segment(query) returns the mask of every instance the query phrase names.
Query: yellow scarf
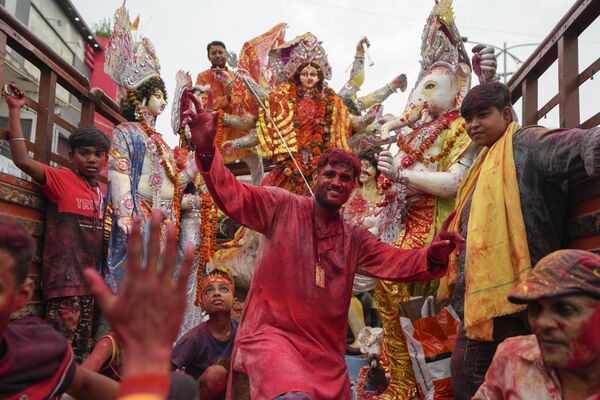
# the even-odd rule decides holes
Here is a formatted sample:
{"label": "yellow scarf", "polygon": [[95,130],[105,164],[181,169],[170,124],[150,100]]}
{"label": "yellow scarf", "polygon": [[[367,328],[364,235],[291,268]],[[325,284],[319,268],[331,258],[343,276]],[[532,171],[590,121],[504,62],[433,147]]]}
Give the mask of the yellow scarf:
{"label": "yellow scarf", "polygon": [[[458,191],[456,202],[457,213],[449,228],[450,231],[458,231],[462,213],[468,200],[472,196],[467,239],[466,243],[465,280],[466,284],[464,322],[465,330],[469,338],[477,340],[493,340],[493,318],[514,313],[526,308],[508,302],[507,297],[520,280],[526,277],[531,270],[527,239],[521,208],[513,150],[513,135],[519,128],[519,124],[512,122],[501,138],[489,148],[482,151],[467,173]],[[438,295],[440,299],[448,298],[455,285],[458,266],[457,257],[455,253],[451,258],[448,273],[441,281]]]}

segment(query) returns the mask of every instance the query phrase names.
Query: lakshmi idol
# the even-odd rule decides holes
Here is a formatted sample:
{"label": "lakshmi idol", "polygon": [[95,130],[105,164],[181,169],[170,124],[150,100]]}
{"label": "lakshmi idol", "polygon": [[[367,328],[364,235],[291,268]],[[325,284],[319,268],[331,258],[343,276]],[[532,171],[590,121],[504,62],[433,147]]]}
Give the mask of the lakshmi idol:
{"label": "lakshmi idol", "polygon": [[173,151],[154,128],[156,119],[164,110],[166,103],[166,92],[164,83],[160,76],[160,65],[154,48],[148,38],[143,38],[134,55],[128,10],[123,5],[115,13],[114,29],[106,53],[105,70],[126,93],[120,102],[121,112],[128,121],[117,126],[112,133],[112,143],[109,152],[109,168],[108,173],[110,197],[109,213],[110,235],[107,258],[108,273],[106,280],[113,291],[118,291],[125,272],[126,246],[127,236],[131,228],[133,216],[138,216],[144,221],[148,220],[152,209],[159,209],[163,212],[165,224],[175,224],[179,227],[180,190],[198,174],[193,160],[184,164],[184,168],[178,168],[174,160]]}

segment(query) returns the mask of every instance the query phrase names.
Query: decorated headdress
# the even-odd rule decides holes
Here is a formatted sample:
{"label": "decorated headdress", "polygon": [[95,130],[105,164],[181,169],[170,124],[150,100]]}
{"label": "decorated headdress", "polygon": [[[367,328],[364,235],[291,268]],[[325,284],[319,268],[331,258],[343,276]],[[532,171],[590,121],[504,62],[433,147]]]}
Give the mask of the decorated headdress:
{"label": "decorated headdress", "polygon": [[134,51],[134,45],[131,32],[131,25],[128,11],[124,4],[114,12],[114,27],[106,52],[104,69],[118,85],[128,90],[132,90],[137,88],[150,78],[160,76],[160,66],[158,58],[154,48],[149,39],[143,38],[137,47],[137,51]]}
{"label": "decorated headdress", "polygon": [[463,77],[466,82],[461,82],[461,87],[459,95],[460,98],[464,97],[470,85],[471,65],[461,37],[455,23],[452,7],[452,0],[435,0],[435,4],[429,16],[422,35],[421,54],[421,70],[417,82],[421,80],[431,69],[440,66],[449,68],[452,72],[458,76]]}
{"label": "decorated headdress", "polygon": [[273,78],[280,81],[276,83],[282,83],[283,77],[291,79],[300,66],[307,63],[314,63],[319,66],[326,80],[331,79],[331,68],[328,62],[327,56],[325,51],[318,39],[312,34],[308,32],[293,39],[272,50],[269,54],[269,65]]}

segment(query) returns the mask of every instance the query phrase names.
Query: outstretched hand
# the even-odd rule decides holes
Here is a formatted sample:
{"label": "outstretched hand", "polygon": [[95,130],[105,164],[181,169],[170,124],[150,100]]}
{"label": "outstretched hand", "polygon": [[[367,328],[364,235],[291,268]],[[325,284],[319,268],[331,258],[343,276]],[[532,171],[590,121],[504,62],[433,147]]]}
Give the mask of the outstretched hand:
{"label": "outstretched hand", "polygon": [[187,298],[186,291],[187,279],[191,270],[193,259],[193,247],[187,248],[178,277],[173,281],[172,274],[177,255],[177,243],[174,225],[167,225],[167,238],[164,253],[160,255],[161,243],[161,212],[155,210],[152,215],[150,233],[145,264],[142,266],[143,248],[140,219],[135,219],[127,242],[127,273],[119,295],[113,295],[101,276],[92,269],[85,269],[84,273],[90,284],[91,291],[104,314],[124,348],[125,363],[123,375],[127,376],[142,373],[167,373],[170,365],[170,353],[182,322]]}
{"label": "outstretched hand", "polygon": [[429,259],[437,263],[446,265],[449,257],[454,250],[461,252],[465,242],[463,237],[458,232],[448,232],[449,225],[456,215],[456,211],[452,211],[444,222],[440,230],[433,240],[429,247],[428,254]]}
{"label": "outstretched hand", "polygon": [[[201,153],[211,153],[214,149],[214,141],[217,133],[218,119],[218,114],[212,111],[213,103],[212,93],[208,91],[208,97],[206,107],[202,107],[202,101],[189,91],[184,93],[182,102],[187,108],[182,110],[182,121],[181,126],[188,125],[190,129],[192,142],[195,148]],[[194,107],[191,107],[192,103]]]}

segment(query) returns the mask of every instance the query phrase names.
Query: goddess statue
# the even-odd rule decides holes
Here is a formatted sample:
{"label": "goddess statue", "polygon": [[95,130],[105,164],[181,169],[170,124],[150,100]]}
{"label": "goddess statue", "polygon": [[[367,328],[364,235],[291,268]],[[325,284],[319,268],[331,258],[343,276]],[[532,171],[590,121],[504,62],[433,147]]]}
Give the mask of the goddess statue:
{"label": "goddess statue", "polygon": [[[380,174],[377,168],[377,158],[378,148],[372,147],[357,154],[361,164],[361,171],[359,177],[359,184],[352,193],[343,210],[342,215],[346,221],[363,226],[378,237],[379,231],[377,226],[380,211],[380,205],[385,197],[379,187],[377,180]],[[370,317],[367,323],[372,326],[375,318],[375,313],[371,311],[372,298],[370,293],[375,289],[376,280],[356,273],[354,280],[353,293],[349,309],[349,325],[355,339],[348,349],[349,353],[359,353],[359,343],[358,339],[359,333],[366,326],[364,308],[368,307],[367,313]]]}
{"label": "goddess statue", "polygon": [[151,209],[161,209],[164,216],[164,224],[179,224],[181,190],[198,174],[191,154],[183,168],[178,168],[172,150],[164,140],[161,134],[154,129],[156,117],[162,113],[166,105],[166,92],[164,83],[160,76],[160,65],[154,48],[148,38],[143,38],[134,53],[128,10],[122,5],[115,13],[114,29],[106,53],[105,70],[126,93],[120,102],[121,112],[128,121],[115,127],[109,152],[108,177],[109,181],[110,201],[107,213],[109,217],[106,229],[110,231],[107,259],[107,282],[113,291],[118,291],[125,272],[126,246],[127,236],[131,228],[133,216],[138,216],[145,222],[150,217]]}

